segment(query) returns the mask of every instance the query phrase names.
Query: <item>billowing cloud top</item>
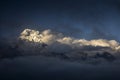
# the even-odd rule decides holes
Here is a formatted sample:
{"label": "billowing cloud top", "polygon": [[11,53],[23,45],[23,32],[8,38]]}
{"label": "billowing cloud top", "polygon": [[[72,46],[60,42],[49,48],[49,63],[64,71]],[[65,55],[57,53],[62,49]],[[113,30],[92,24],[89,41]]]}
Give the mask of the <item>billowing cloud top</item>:
{"label": "billowing cloud top", "polygon": [[19,47],[20,51],[24,51],[23,54],[25,53],[34,54],[36,53],[47,56],[61,57],[67,59],[74,60],[78,60],[76,61],[83,59],[96,59],[100,58],[110,60],[114,60],[116,57],[119,58],[120,44],[120,43],[114,40],[98,39],[89,40],[83,39],[78,39],[71,37],[65,36],[61,33],[53,32],[50,30],[45,30],[40,32],[36,30],[28,29],[26,29],[20,34],[19,39],[21,42],[22,40],[24,44],[20,44]]}
{"label": "billowing cloud top", "polygon": [[77,39],[70,37],[65,37],[62,33],[58,33],[52,32],[52,31],[48,29],[49,30],[45,30],[41,32],[34,30],[29,29],[25,29],[21,34],[19,38],[22,40],[24,40],[32,42],[41,43],[45,43],[49,45],[53,44],[57,42],[59,43],[68,45],[72,47],[73,48],[77,47],[78,48],[83,46],[87,46],[100,47],[108,47],[115,50],[119,50],[120,49],[120,45],[117,41],[113,40],[100,39],[90,40],[81,39]]}

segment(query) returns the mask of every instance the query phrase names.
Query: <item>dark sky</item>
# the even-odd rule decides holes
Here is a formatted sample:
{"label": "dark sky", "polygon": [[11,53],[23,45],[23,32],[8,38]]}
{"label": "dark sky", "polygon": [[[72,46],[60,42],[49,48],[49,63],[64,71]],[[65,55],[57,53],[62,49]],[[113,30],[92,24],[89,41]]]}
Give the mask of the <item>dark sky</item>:
{"label": "dark sky", "polygon": [[[120,41],[120,35],[119,37],[120,31],[120,0],[37,0],[39,1],[33,0],[34,1],[28,0],[11,0],[7,1],[3,0],[0,0],[0,42],[3,48],[5,46],[5,52],[2,53],[11,53],[13,54],[9,54],[10,56],[15,53],[20,54],[15,50],[11,51],[11,48],[7,50],[6,47],[5,43],[1,43],[4,42],[10,41],[8,40],[18,37],[21,31],[27,28],[36,29],[34,30],[52,29],[53,31],[57,31],[62,33],[66,35],[67,36],[71,36],[76,38],[95,39],[103,38],[106,39],[114,39]],[[78,77],[78,80],[83,79],[88,79],[92,80],[94,79],[117,80],[117,78],[119,78],[120,69],[119,68],[119,63],[112,64],[112,62],[109,66],[108,64],[96,65],[95,66],[87,64],[81,64],[74,62],[73,63],[55,59],[46,57],[36,56],[30,56],[28,57],[19,57],[12,59],[7,59],[7,58],[0,61],[0,78],[13,79],[24,79],[24,77],[31,79],[39,78],[40,79],[45,78],[54,79],[52,80],[57,79],[61,80],[66,79],[71,80],[69,79],[76,80]]]}
{"label": "dark sky", "polygon": [[21,31],[22,29],[26,28],[39,29],[37,30],[44,29],[48,29],[48,28],[56,31],[64,33],[66,35],[75,37],[80,38],[84,38],[89,39],[98,38],[113,39],[120,40],[119,34],[120,34],[119,30],[120,28],[120,0],[42,0],[34,1],[36,0],[31,1],[21,0],[14,0],[10,1],[1,1],[0,4],[1,5],[0,9],[1,29],[1,35],[6,34],[12,35],[16,33]]}

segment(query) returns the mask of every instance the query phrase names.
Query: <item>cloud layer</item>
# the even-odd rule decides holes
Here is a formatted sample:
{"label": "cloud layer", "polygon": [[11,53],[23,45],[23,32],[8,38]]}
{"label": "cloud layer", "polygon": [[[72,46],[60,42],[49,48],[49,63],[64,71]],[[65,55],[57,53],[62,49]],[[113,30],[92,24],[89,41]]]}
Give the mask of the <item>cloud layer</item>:
{"label": "cloud layer", "polygon": [[36,30],[28,29],[26,29],[20,34],[19,39],[21,42],[22,40],[22,44],[19,44],[19,48],[17,48],[21,51],[24,51],[21,53],[26,54],[26,53],[33,54],[39,54],[47,56],[61,57],[65,59],[76,60],[78,61],[82,59],[82,60],[89,59],[87,60],[92,59],[92,60],[95,59],[95,60],[97,59],[101,61],[102,59],[113,60],[117,57],[118,58],[119,58],[119,54],[120,46],[119,42],[115,41],[115,40],[97,39],[90,40],[82,39],[78,39],[71,37],[66,36],[61,33],[56,32],[49,30],[51,29],[44,30],[40,32]]}
{"label": "cloud layer", "polygon": [[118,44],[120,43],[114,40],[99,39],[91,40],[80,39],[76,39],[71,37],[67,37],[62,34],[63,33],[58,33],[52,32],[52,31],[48,29],[49,30],[45,30],[41,32],[37,31],[38,30],[25,29],[21,34],[19,38],[22,40],[24,40],[32,42],[40,43],[44,43],[48,45],[51,45],[57,42],[61,44],[65,44],[71,46],[72,48],[77,47],[87,46],[100,47],[108,47],[112,49],[119,50],[120,45]]}

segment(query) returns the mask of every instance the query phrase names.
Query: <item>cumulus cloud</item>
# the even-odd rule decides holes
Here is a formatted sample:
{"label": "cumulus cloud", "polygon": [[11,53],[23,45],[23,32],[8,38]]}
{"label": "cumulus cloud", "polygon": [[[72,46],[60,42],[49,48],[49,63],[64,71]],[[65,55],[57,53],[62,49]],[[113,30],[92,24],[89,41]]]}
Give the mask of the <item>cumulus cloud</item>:
{"label": "cumulus cloud", "polygon": [[73,37],[62,35],[64,34],[56,32],[49,30],[51,29],[44,30],[40,32],[36,30],[28,29],[26,29],[20,34],[19,39],[19,40],[23,42],[23,44],[20,44],[18,49],[21,51],[24,51],[23,54],[27,53],[28,54],[39,54],[47,56],[61,57],[65,59],[76,60],[78,61],[82,59],[84,60],[87,59],[97,59],[101,61],[102,59],[113,60],[117,57],[118,58],[120,47],[120,43],[115,40],[97,39],[90,40],[82,39],[77,39]]}
{"label": "cumulus cloud", "polygon": [[31,42],[44,43],[49,45],[53,44],[57,42],[61,44],[65,44],[70,46],[72,47],[76,47],[89,46],[98,47],[96,46],[103,47],[108,47],[112,49],[119,50],[119,42],[118,42],[114,40],[99,39],[92,40],[78,39],[77,39],[70,37],[63,36],[63,34],[61,33],[55,33],[48,29],[49,30],[45,30],[41,32],[37,31],[38,30],[25,29],[21,34],[19,38],[22,40],[30,41]]}

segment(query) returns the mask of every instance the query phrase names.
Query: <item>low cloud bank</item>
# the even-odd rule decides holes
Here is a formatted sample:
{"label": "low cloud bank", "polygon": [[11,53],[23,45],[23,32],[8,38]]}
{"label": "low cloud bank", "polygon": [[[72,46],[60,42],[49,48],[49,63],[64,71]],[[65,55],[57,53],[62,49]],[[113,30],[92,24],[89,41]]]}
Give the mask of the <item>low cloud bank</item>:
{"label": "low cloud bank", "polygon": [[0,47],[1,51],[0,58],[7,58],[11,57],[13,58],[17,56],[23,56],[36,55],[40,55],[48,57],[55,57],[63,59],[63,60],[76,61],[80,62],[83,61],[90,63],[95,63],[101,62],[112,61],[120,59],[120,43],[115,40],[97,39],[90,40],[82,39],[77,39],[73,37],[63,35],[62,33],[57,33],[59,32],[52,31],[49,29],[41,31],[34,30],[30,29],[27,29],[23,30],[18,38],[19,39],[14,40],[10,40],[10,41],[3,39],[0,41],[1,43]]}
{"label": "low cloud bank", "polygon": [[118,59],[119,59],[120,43],[115,40],[97,39],[90,40],[82,39],[78,39],[71,37],[66,36],[61,33],[56,32],[49,30],[51,29],[45,30],[44,30],[40,32],[36,30],[29,29],[25,29],[20,35],[18,39],[20,41],[16,44],[18,45],[18,50],[23,52],[22,53],[23,55],[30,54],[39,54],[47,56],[61,57],[65,59],[75,60],[77,61],[89,59],[91,60],[95,59],[100,60],[100,61],[105,59],[106,60],[111,61],[117,58]]}
{"label": "low cloud bank", "polygon": [[[102,39],[94,40],[76,39],[71,37],[67,37],[60,33],[54,32],[50,30],[46,30],[41,32],[34,30],[29,29],[25,29],[20,35],[17,41],[12,41],[12,43],[3,43],[4,42],[8,42],[4,40],[1,45],[0,44],[0,49],[3,50],[3,55],[0,54],[0,56],[6,57],[14,57],[16,58],[11,59],[5,58],[0,60],[0,75],[1,75],[0,79],[5,80],[9,79],[16,80],[26,79],[29,80],[39,79],[50,80],[48,79],[59,80],[63,79],[72,80],[81,80],[79,79],[86,80],[90,79],[95,80],[107,80],[105,79],[111,80],[120,79],[119,75],[120,71],[119,67],[120,67],[119,53],[119,49],[116,49],[116,47],[119,47],[119,42],[118,42],[114,40],[106,40]],[[17,56],[25,56],[23,57],[16,57]],[[2,45],[4,46],[6,47],[2,47]]]}
{"label": "low cloud bank", "polygon": [[0,79],[3,80],[9,80],[7,79],[18,80],[25,79],[29,80],[33,80],[37,79],[41,80],[51,80],[49,79],[56,80],[74,80],[90,80],[88,79],[97,80],[107,80],[105,79],[111,80],[120,79],[119,75],[120,71],[119,66],[120,68],[120,65],[116,63],[112,63],[108,64],[103,63],[102,65],[93,65],[81,63],[72,62],[68,62],[63,60],[60,60],[56,58],[49,58],[41,56],[26,56],[28,57],[24,57],[16,58],[11,60],[7,59],[3,59],[0,63],[0,75],[1,75]]}

